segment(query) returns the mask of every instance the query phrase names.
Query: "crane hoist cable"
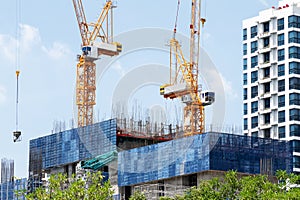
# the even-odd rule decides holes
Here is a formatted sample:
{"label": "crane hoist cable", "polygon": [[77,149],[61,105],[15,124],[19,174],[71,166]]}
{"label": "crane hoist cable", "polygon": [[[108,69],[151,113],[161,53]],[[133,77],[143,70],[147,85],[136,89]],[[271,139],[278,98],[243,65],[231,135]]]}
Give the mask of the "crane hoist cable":
{"label": "crane hoist cable", "polygon": [[189,41],[190,60],[186,59],[186,58],[179,42],[175,37],[176,35],[176,29],[178,16],[176,16],[175,26],[173,38],[170,41],[170,82],[165,84],[160,87],[160,93],[164,98],[171,99],[180,98],[185,105],[183,111],[183,130],[184,136],[187,136],[204,133],[205,129],[205,118],[204,107],[212,104],[215,100],[214,96],[215,96],[214,92],[208,91],[203,91],[199,82],[199,65],[198,67],[200,52],[200,26],[204,24],[206,20],[201,17],[201,0],[191,0],[191,22],[189,27],[190,35]]}
{"label": "crane hoist cable", "polygon": [[173,37],[174,39],[177,31],[177,26],[179,13],[180,7],[180,0],[178,0],[177,8],[175,22],[174,29],[174,33]]}
{"label": "crane hoist cable", "polygon": [[16,129],[13,133],[13,140],[14,142],[18,142],[21,141],[20,135],[21,137],[21,131],[19,131],[19,84],[20,66],[20,43],[21,45],[20,38],[20,30],[21,12],[21,2],[20,0],[16,0],[16,56],[15,60],[16,70],[16,110],[15,117],[16,115]]}

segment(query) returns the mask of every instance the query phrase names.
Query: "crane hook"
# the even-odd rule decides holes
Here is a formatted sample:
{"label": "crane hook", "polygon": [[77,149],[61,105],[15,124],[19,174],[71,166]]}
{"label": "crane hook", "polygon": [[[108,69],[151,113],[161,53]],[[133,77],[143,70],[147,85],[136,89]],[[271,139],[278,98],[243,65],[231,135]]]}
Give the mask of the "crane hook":
{"label": "crane hook", "polygon": [[22,140],[21,139],[20,137],[21,135],[21,131],[18,130],[18,113],[19,115],[18,111],[19,97],[19,80],[20,70],[16,70],[17,85],[16,98],[16,131],[13,132],[13,140],[14,142],[18,142]]}

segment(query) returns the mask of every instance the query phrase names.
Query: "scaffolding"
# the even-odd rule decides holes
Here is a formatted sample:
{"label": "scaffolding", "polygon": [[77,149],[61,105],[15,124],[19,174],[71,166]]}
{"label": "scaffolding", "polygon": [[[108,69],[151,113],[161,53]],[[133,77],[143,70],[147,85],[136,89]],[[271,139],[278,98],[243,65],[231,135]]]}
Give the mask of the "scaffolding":
{"label": "scaffolding", "polygon": [[180,176],[197,173],[209,170],[216,170],[220,171],[237,170],[238,172],[250,174],[264,174],[273,175],[278,170],[286,170],[288,173],[292,171],[292,162],[293,158],[291,144],[290,142],[264,138],[248,137],[248,136],[212,132],[178,139],[156,144],[138,148],[125,151],[119,152],[118,157],[118,182],[119,186],[127,186],[167,179]]}
{"label": "scaffolding", "polygon": [[154,184],[146,184],[135,186],[133,188],[133,192],[140,192],[145,195],[146,199],[149,200],[153,199],[154,200],[159,199],[159,197],[164,196],[170,197],[174,197],[177,195],[182,195],[191,187],[180,185],[174,185],[161,183],[158,183]]}
{"label": "scaffolding", "polygon": [[[152,140],[163,141],[168,141],[173,139],[177,139],[183,137],[183,128],[182,124],[178,123],[174,124],[169,124],[161,122],[162,123],[155,122],[151,122],[149,118],[145,120],[136,120],[133,118],[124,118],[120,117],[116,118],[117,122],[117,132],[118,136],[140,138],[147,138]],[[239,135],[243,135],[243,130],[241,126],[232,125],[216,124],[207,124],[205,128],[208,132],[217,132],[234,134]]]}
{"label": "scaffolding", "polygon": [[169,124],[153,122],[150,122],[150,120],[135,120],[132,118],[117,118],[117,131],[118,136],[132,137],[139,138],[146,138],[156,140],[167,141],[172,139],[179,138],[183,133],[183,127],[178,124]]}
{"label": "scaffolding", "polygon": [[91,159],[109,152],[114,152],[117,150],[116,145],[116,120],[114,119],[109,120],[83,127],[67,130],[31,140],[30,139],[29,152],[29,170],[28,191],[33,191],[37,188],[43,185],[43,178],[46,173],[62,169],[68,173],[71,169],[72,166],[80,161]]}

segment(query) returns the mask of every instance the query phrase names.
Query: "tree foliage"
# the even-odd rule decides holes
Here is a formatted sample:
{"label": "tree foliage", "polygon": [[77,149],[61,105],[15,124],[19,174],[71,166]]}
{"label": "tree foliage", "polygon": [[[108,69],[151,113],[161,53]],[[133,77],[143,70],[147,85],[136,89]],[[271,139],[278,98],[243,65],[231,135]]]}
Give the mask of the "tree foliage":
{"label": "tree foliage", "polygon": [[230,171],[225,174],[224,179],[215,178],[205,181],[199,183],[198,187],[193,187],[188,190],[185,194],[181,196],[171,197],[164,197],[160,199],[163,200],[220,200],[249,200],[247,199],[256,200],[285,200],[283,199],[293,200],[300,199],[300,188],[297,188],[296,183],[299,183],[300,179],[300,175],[290,174],[286,173],[286,171],[277,171],[276,176],[278,180],[278,183],[273,183],[269,181],[267,176],[263,175],[259,175],[245,176],[239,178],[236,171]]}
{"label": "tree foliage", "polygon": [[112,199],[113,189],[112,191],[111,185],[109,181],[103,183],[103,177],[99,171],[95,173],[87,173],[87,176],[85,180],[81,178],[73,176],[72,178],[67,178],[66,174],[60,174],[52,175],[49,180],[49,185],[45,188],[39,188],[34,192],[26,195],[26,199],[29,200],[76,200],[80,199],[85,200],[103,200]]}
{"label": "tree foliage", "polygon": [[146,200],[146,198],[144,194],[138,191],[134,193],[129,199],[130,200]]}

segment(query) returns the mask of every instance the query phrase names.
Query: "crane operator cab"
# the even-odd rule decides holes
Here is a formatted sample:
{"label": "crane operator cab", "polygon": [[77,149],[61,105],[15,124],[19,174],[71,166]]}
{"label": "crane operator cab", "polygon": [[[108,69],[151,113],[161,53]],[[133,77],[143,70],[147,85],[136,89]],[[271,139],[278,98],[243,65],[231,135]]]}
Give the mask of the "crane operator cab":
{"label": "crane operator cab", "polygon": [[201,91],[200,94],[200,98],[203,106],[212,105],[210,104],[214,103],[215,99],[215,93],[211,91],[207,91],[208,90],[204,91]]}
{"label": "crane operator cab", "polygon": [[110,43],[98,42],[94,41],[93,45],[87,46],[83,46],[82,49],[83,54],[90,59],[95,60],[99,59],[100,55],[113,56],[119,55],[120,52],[122,52],[122,44],[117,42]]}

